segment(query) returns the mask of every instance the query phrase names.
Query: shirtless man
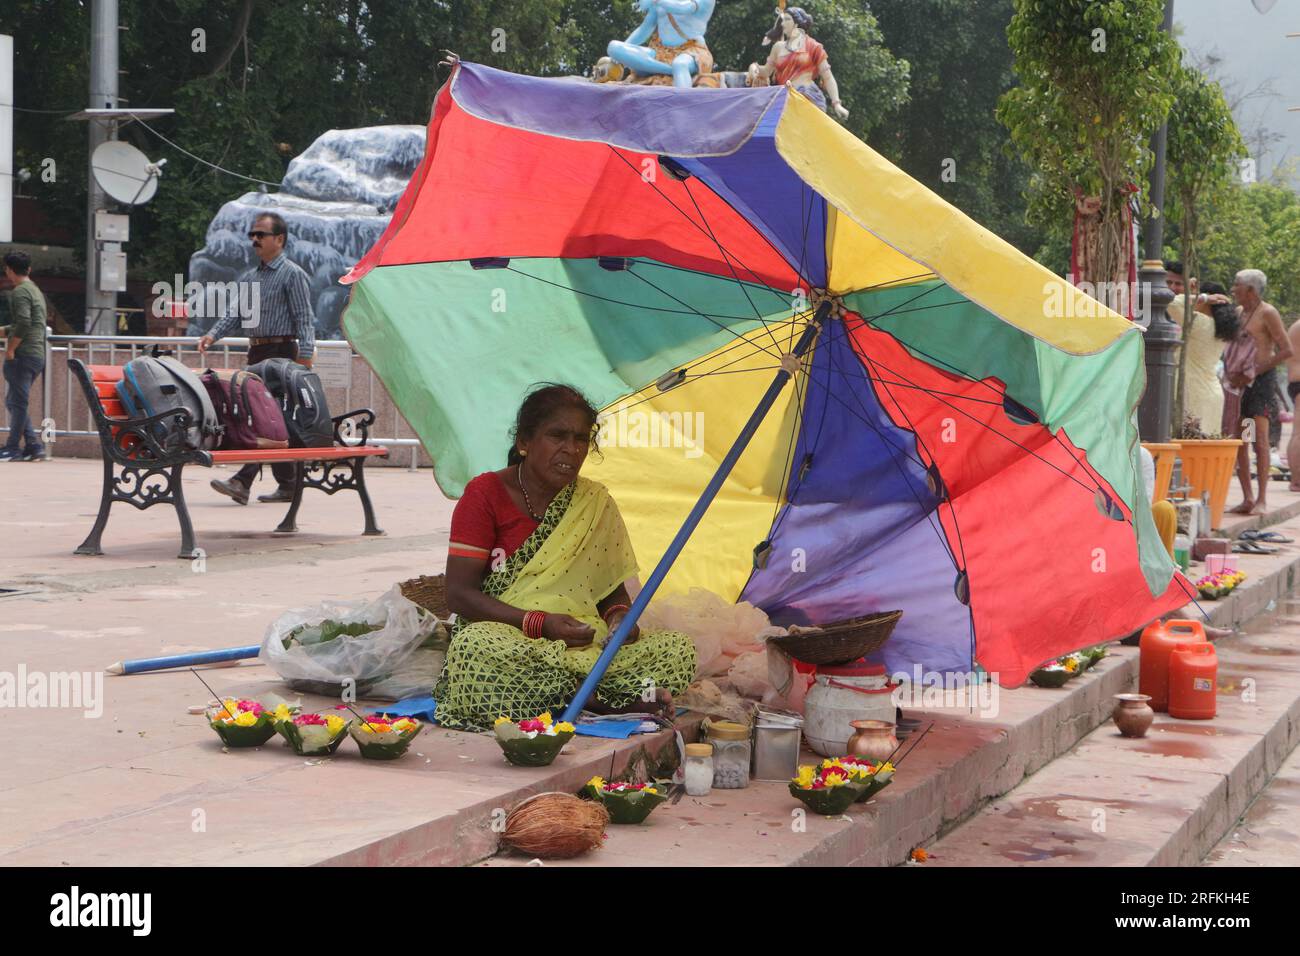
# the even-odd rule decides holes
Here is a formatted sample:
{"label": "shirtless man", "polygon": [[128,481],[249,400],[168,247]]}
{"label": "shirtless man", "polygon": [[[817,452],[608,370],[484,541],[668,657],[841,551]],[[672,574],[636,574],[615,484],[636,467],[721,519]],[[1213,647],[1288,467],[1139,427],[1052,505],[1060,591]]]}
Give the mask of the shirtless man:
{"label": "shirtless man", "polygon": [[[1288,331],[1288,336],[1292,349],[1292,355],[1287,361],[1287,393],[1300,411],[1300,402],[1296,399],[1300,391],[1300,322],[1295,322]],[[1300,486],[1296,483],[1300,475],[1300,421],[1293,421],[1291,435],[1286,452],[1288,467],[1291,473],[1290,490],[1300,492]]]}
{"label": "shirtless man", "polygon": [[[1275,378],[1277,367],[1296,355],[1277,309],[1263,300],[1266,284],[1265,273],[1250,268],[1237,273],[1230,292],[1238,305],[1240,327],[1251,335],[1256,347],[1255,380],[1247,386],[1245,378],[1230,383],[1237,387],[1246,386],[1241,401],[1241,421],[1234,424],[1232,437],[1250,438],[1239,450],[1238,475],[1243,491],[1244,501],[1229,513],[1259,515],[1266,512],[1266,492],[1270,474],[1271,460],[1269,438],[1270,411],[1278,402]],[[1255,448],[1258,495],[1253,497],[1250,481],[1250,444]],[[1245,436],[1247,421],[1253,433]]]}

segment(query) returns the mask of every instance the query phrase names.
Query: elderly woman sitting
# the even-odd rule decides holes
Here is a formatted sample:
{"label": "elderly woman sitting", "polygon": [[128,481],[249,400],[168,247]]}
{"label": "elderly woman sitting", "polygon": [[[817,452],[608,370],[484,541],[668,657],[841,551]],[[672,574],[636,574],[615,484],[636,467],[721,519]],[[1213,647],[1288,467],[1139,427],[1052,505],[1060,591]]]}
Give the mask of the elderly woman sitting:
{"label": "elderly woman sitting", "polygon": [[[519,410],[507,467],[472,478],[453,512],[446,580],[448,605],[458,616],[444,670],[435,689],[439,724],[464,729],[489,728],[498,715],[521,719],[566,705],[600,656],[605,640],[630,609],[625,582],[638,572],[632,546],[619,510],[605,487],[578,474],[596,435],[597,412],[578,391],[564,385],[549,385],[531,392]],[[697,654],[691,638],[678,632],[640,632],[635,627],[597,686],[590,708],[608,711],[671,711],[672,694],[680,694],[694,678]]]}

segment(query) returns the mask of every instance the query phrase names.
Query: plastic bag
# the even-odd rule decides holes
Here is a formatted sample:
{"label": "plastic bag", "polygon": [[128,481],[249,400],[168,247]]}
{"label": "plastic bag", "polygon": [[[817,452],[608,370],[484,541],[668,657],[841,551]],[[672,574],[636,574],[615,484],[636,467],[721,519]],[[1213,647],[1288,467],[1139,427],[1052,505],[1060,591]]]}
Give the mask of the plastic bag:
{"label": "plastic bag", "polygon": [[[347,686],[354,686],[357,696],[366,696],[382,684],[390,691],[414,683],[405,673],[414,662],[425,664],[416,670],[429,670],[429,663],[417,660],[416,651],[432,635],[438,623],[436,617],[404,597],[397,585],[374,601],[326,601],[314,607],[294,609],[283,614],[268,627],[258,656],[295,690],[336,696]],[[427,684],[416,683],[413,692],[433,687],[430,679]],[[367,633],[349,633],[364,630],[358,624],[374,627]]]}
{"label": "plastic bag", "polygon": [[714,593],[697,587],[684,594],[674,594],[652,600],[639,622],[643,629],[677,630],[690,636],[696,644],[698,664],[697,676],[705,677],[720,676],[728,673],[738,655],[764,650],[764,640],[760,635],[769,625],[769,619],[763,611],[747,602],[731,603]]}

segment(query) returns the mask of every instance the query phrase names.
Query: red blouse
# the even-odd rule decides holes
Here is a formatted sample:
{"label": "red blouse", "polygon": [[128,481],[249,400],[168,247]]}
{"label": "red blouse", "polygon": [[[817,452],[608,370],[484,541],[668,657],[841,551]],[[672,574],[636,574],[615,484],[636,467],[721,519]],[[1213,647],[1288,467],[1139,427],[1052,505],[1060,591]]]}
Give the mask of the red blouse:
{"label": "red blouse", "polygon": [[540,523],[521,510],[512,500],[504,482],[496,472],[485,472],[468,482],[462,497],[455,506],[451,522],[449,556],[491,559],[494,550],[501,549],[505,556],[509,556],[523,544]]}

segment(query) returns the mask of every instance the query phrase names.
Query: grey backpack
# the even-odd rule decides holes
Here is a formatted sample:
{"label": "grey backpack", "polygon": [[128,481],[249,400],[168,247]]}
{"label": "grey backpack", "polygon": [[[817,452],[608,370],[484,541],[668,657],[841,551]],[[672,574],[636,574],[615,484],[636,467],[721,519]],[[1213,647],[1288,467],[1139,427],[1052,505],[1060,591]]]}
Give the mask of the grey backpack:
{"label": "grey backpack", "polygon": [[123,368],[123,378],[117,385],[117,392],[128,414],[133,418],[148,417],[176,408],[189,410],[193,425],[182,431],[173,420],[155,426],[154,435],[166,451],[209,450],[217,447],[223,430],[207,391],[195,372],[172,357],[156,355],[134,358]]}

